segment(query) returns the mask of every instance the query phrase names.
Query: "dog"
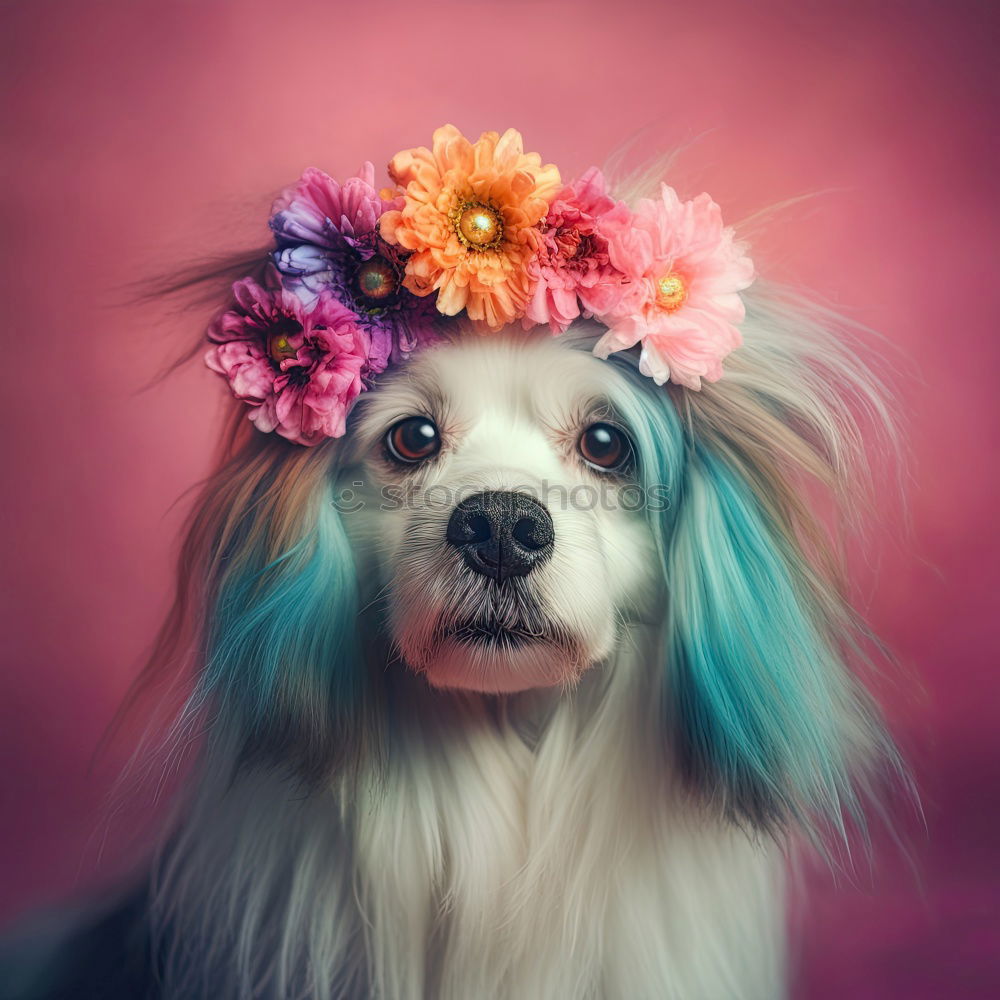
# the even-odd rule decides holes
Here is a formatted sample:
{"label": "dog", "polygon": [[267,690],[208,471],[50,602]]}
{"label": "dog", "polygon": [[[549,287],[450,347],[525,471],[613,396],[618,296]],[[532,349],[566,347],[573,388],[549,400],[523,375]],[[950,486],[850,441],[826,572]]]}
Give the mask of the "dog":
{"label": "dog", "polygon": [[728,360],[725,378],[693,391],[649,379],[634,351],[594,356],[604,328],[581,316],[558,338],[509,325],[488,335],[453,330],[383,375],[353,406],[342,435],[307,449],[254,428],[238,413],[189,520],[176,603],[143,684],[178,682],[185,697],[151,769],[173,771],[185,750],[191,755],[176,806],[140,880],[112,904],[7,947],[0,990],[8,997],[313,998],[317,1000],[622,1000],[775,1000],[788,994],[787,910],[795,845],[819,848],[865,829],[865,807],[902,768],[876,706],[854,673],[869,643],[839,570],[836,511],[849,523],[866,479],[866,441],[890,428],[886,391],[821,309],[756,285],[746,295],[745,345]]}
{"label": "dog", "polygon": [[[580,997],[773,998],[785,995],[785,863],[779,842],[790,826],[860,812],[859,789],[893,755],[871,703],[843,665],[841,647],[849,613],[807,556],[803,539],[820,531],[795,483],[806,472],[825,481],[844,473],[858,440],[848,407],[828,392],[833,373],[850,373],[850,360],[805,327],[784,334],[791,314],[762,305],[726,382],[682,402],[638,375],[629,359],[600,362],[584,350],[596,335],[584,324],[564,341],[523,335],[461,339],[426,351],[356,407],[347,436],[333,449],[299,451],[256,435],[237,447],[204,489],[184,557],[202,565],[212,657],[199,689],[212,721],[183,817],[156,863],[130,933],[89,944],[76,994],[187,997]],[[130,941],[140,926],[142,993],[85,983],[89,966],[115,978],[136,963],[97,957]]]}

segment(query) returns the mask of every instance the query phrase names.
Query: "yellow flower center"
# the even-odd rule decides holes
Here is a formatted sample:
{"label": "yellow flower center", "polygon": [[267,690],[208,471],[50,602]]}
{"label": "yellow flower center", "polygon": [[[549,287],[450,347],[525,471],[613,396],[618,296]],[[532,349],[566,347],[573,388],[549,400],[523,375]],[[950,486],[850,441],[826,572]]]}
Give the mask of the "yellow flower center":
{"label": "yellow flower center", "polygon": [[268,352],[273,360],[279,362],[285,359],[291,358],[296,356],[296,352],[285,335],[279,335],[270,338],[270,342],[268,348]]}
{"label": "yellow flower center", "polygon": [[503,237],[503,221],[498,211],[491,206],[483,203],[466,203],[460,207],[454,216],[456,234],[461,242],[469,249],[478,251],[494,249],[500,245]]}
{"label": "yellow flower center", "polygon": [[684,279],[678,274],[671,272],[659,278],[657,283],[656,304],[667,312],[674,312],[683,305],[688,295],[688,290]]}
{"label": "yellow flower center", "polygon": [[302,326],[296,320],[288,319],[282,321],[273,328],[267,339],[267,352],[271,359],[277,364],[297,356],[297,350],[290,341],[289,336],[302,332]]}
{"label": "yellow flower center", "polygon": [[375,256],[361,265],[356,275],[356,284],[361,295],[366,299],[378,301],[390,297],[398,288],[398,277],[391,263],[383,257]]}

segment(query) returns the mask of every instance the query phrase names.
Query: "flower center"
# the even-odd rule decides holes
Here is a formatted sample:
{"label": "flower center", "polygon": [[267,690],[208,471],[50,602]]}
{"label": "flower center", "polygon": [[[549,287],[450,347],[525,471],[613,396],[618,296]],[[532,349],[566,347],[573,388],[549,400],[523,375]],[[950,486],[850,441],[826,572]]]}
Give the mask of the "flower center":
{"label": "flower center", "polygon": [[398,290],[399,282],[396,271],[391,262],[382,256],[374,256],[360,266],[356,274],[355,279],[357,288],[362,297],[373,302],[379,302],[391,296]]}
{"label": "flower center", "polygon": [[302,332],[302,326],[296,320],[288,319],[280,322],[273,327],[268,335],[267,346],[267,352],[270,358],[277,364],[297,356],[297,350],[290,341],[290,337]]}
{"label": "flower center", "polygon": [[576,229],[563,230],[556,238],[559,253],[566,268],[578,272],[587,270],[599,263],[597,259],[600,252],[600,245],[597,238],[593,234],[581,233]]}
{"label": "flower center", "polygon": [[673,271],[659,278],[657,282],[656,297],[656,305],[668,312],[674,312],[682,306],[688,297],[688,290],[684,279],[678,274]]}
{"label": "flower center", "polygon": [[296,387],[303,387],[309,384],[311,375],[310,367],[303,365],[290,366],[286,373],[287,378],[287,384]]}
{"label": "flower center", "polygon": [[462,243],[469,249],[480,251],[494,249],[501,243],[503,236],[503,221],[498,211],[491,206],[483,203],[466,203],[460,207],[454,216],[456,234]]}

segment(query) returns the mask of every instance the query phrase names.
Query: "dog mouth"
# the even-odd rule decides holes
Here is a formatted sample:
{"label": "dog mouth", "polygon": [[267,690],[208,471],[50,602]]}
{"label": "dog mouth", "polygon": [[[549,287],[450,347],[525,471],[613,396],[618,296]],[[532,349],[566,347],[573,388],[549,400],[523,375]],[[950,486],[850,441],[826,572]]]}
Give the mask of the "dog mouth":
{"label": "dog mouth", "polygon": [[578,643],[562,628],[540,616],[534,622],[525,617],[480,613],[467,617],[460,617],[442,624],[436,629],[432,652],[417,670],[424,673],[432,687],[469,690],[498,694],[571,683],[579,676],[584,659]]}
{"label": "dog mouth", "polygon": [[402,659],[411,670],[422,675],[433,688],[474,691],[496,694],[575,683],[583,668],[593,661],[579,635],[551,608],[532,582],[519,577],[485,586],[481,577],[458,573],[438,607],[428,614],[424,589],[418,594],[407,591],[406,613],[392,623]]}
{"label": "dog mouth", "polygon": [[511,625],[490,617],[481,617],[452,624],[443,630],[442,638],[451,640],[474,647],[489,649],[495,648],[513,650],[540,643],[553,643],[555,638],[544,631],[519,623]]}
{"label": "dog mouth", "polygon": [[450,608],[444,610],[434,628],[433,645],[451,643],[475,651],[494,654],[515,653],[530,647],[556,646],[565,647],[573,644],[565,631],[546,611],[533,587],[524,579],[509,580],[500,585],[476,586],[481,581],[477,576],[457,594]]}

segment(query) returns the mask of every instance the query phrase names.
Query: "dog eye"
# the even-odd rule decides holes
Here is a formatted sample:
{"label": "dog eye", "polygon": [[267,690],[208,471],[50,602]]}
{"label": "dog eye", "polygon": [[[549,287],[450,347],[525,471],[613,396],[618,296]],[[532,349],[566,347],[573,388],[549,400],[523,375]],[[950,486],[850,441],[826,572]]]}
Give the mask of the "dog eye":
{"label": "dog eye", "polygon": [[586,428],[581,435],[578,444],[579,453],[589,465],[599,471],[622,471],[629,465],[632,454],[632,446],[627,436],[615,426],[605,423],[595,423]]}
{"label": "dog eye", "polygon": [[386,448],[391,457],[400,462],[407,464],[414,464],[430,458],[437,454],[441,445],[438,429],[432,421],[425,417],[409,417],[395,424],[387,433],[385,439]]}

